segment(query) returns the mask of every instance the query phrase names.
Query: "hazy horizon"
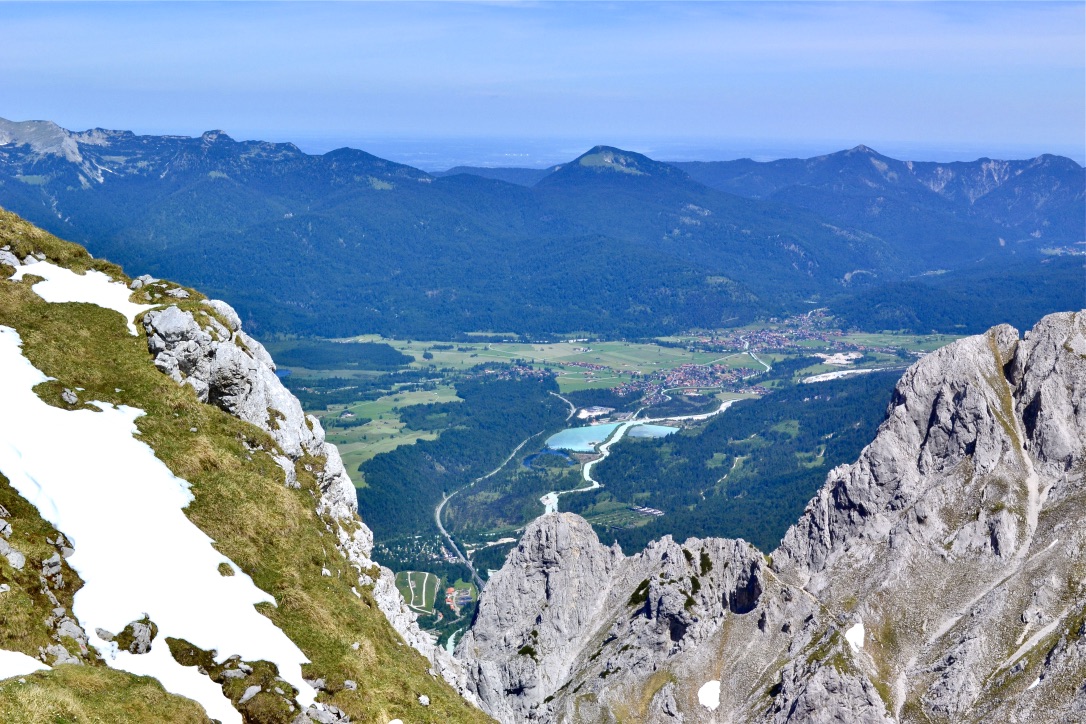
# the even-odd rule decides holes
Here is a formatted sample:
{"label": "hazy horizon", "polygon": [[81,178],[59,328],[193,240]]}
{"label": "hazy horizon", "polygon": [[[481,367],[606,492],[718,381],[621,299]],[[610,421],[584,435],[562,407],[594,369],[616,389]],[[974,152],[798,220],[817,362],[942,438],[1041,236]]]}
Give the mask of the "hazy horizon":
{"label": "hazy horizon", "polygon": [[97,126],[153,134],[195,135],[219,127],[237,139],[291,141],[314,153],[345,145],[432,170],[459,164],[544,166],[568,160],[596,144],[620,146],[664,160],[807,157],[864,144],[895,158],[948,161],[1061,154],[1086,164],[1086,6],[1078,2],[474,3],[30,3],[0,3],[6,41],[0,48],[0,115],[15,120],[46,118],[75,131]]}
{"label": "hazy horizon", "polygon": [[[1086,166],[1086,146],[1075,148],[1043,148],[1030,145],[986,147],[967,142],[938,146],[917,142],[881,141],[839,139],[819,141],[748,139],[626,139],[619,143],[607,139],[470,137],[401,138],[374,136],[366,138],[274,131],[237,131],[217,127],[205,129],[221,131],[238,141],[262,141],[294,144],[306,153],[316,155],[346,147],[361,150],[379,157],[430,172],[442,172],[458,166],[535,168],[540,169],[567,162],[598,145],[612,146],[644,154],[656,160],[671,162],[704,161],[726,161],[747,158],[762,162],[788,158],[810,158],[865,145],[883,155],[901,160],[942,162],[973,161],[982,158],[1021,160],[1048,154],[1064,156]],[[195,137],[201,133],[181,133],[171,128],[108,128],[107,130],[131,131],[140,135],[183,136]],[[0,117],[10,121],[57,121],[47,118],[12,119],[0,113]],[[76,133],[105,126],[66,128]]]}

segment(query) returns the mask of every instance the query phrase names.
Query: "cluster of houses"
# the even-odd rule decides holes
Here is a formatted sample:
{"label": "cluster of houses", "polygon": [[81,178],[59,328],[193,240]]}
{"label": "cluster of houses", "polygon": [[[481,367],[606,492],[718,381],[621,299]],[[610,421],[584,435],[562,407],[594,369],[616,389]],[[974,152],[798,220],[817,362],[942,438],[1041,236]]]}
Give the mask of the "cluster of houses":
{"label": "cluster of houses", "polygon": [[512,379],[542,379],[554,377],[555,373],[551,370],[543,368],[538,368],[527,365],[519,365],[516,364],[494,368],[487,368],[481,373],[491,379],[507,380]]}
{"label": "cluster of houses", "polygon": [[640,395],[648,404],[663,401],[665,390],[685,388],[724,388],[734,391],[745,391],[752,389],[743,385],[744,378],[752,375],[754,370],[745,367],[737,368],[720,365],[707,365],[685,364],[673,369],[654,373],[647,377],[638,377],[614,388],[615,392],[621,396]]}
{"label": "cluster of houses", "polygon": [[446,588],[445,595],[445,602],[459,617],[461,608],[471,603],[472,599],[472,594],[471,589],[463,588],[449,587]]}
{"label": "cluster of houses", "polygon": [[750,349],[754,351],[780,349],[799,346],[800,341],[817,341],[829,344],[835,343],[843,334],[842,330],[831,327],[831,319],[821,310],[816,310],[807,314],[790,317],[777,324],[776,318],[769,321],[775,326],[759,329],[738,329],[722,335],[710,335],[699,337],[698,342],[709,349],[720,350],[733,350]]}
{"label": "cluster of houses", "polygon": [[561,363],[564,366],[576,367],[593,371],[611,371],[610,367],[601,364],[578,361],[565,361]]}

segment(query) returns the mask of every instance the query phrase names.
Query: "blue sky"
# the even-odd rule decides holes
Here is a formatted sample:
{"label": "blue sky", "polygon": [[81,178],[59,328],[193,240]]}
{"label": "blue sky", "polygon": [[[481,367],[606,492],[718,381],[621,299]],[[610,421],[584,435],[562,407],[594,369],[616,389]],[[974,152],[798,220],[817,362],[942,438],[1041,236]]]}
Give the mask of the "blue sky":
{"label": "blue sky", "polygon": [[1086,132],[1086,16],[1084,3],[818,3],[243,3],[123,3],[0,3],[0,116],[14,120],[49,119],[74,130],[97,126],[190,135],[218,127],[238,138],[288,139],[313,152],[347,144],[432,167],[456,161],[534,165],[562,161],[596,143],[624,146],[665,158],[809,155],[864,143],[891,155],[923,159],[1027,156],[1056,151],[1083,161]]}

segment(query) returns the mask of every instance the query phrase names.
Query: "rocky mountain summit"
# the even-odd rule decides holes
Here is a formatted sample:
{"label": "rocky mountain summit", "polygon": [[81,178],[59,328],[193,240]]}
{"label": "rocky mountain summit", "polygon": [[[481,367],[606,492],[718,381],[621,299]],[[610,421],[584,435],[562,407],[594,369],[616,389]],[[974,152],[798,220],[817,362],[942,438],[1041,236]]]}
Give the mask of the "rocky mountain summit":
{"label": "rocky mountain summit", "polygon": [[1086,443],[1086,312],[1048,315],[1023,337],[1006,325],[954,343],[919,360],[900,380],[877,436],[855,463],[837,468],[772,555],[764,555],[743,541],[664,538],[633,557],[602,544],[586,521],[572,514],[549,514],[535,521],[483,592],[475,622],[456,650],[483,708],[502,722],[530,721],[777,722],[1072,722],[1086,719]]}

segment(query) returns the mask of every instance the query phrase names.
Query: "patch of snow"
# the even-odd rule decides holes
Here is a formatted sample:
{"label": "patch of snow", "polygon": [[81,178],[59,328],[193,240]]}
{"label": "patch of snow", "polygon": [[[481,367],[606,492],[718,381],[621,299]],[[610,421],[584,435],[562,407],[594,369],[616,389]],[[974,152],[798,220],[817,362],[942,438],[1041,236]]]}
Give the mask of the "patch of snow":
{"label": "patch of snow", "polygon": [[862,619],[845,632],[845,638],[855,653],[863,649],[865,635],[865,631]]}
{"label": "patch of snow", "polygon": [[221,687],[194,667],[181,666],[172,658],[161,631],[154,641],[151,650],[144,654],[137,655],[124,651],[117,652],[114,660],[106,659],[110,666],[133,674],[152,677],[158,680],[167,691],[184,696],[197,702],[203,707],[210,718],[219,720],[225,724],[242,722],[240,715],[231,702],[223,693]]}
{"label": "patch of snow", "polygon": [[[237,711],[224,712],[222,691],[196,672],[173,661],[164,642],[167,636],[184,639],[205,650],[217,650],[220,662],[230,655],[276,663],[280,675],[299,690],[298,700],[304,707],[314,702],[315,690],[303,680],[301,666],[309,660],[283,632],[253,607],[257,603],[275,601],[213,546],[213,541],[184,516],[183,508],[194,499],[188,482],[174,476],[147,445],[134,437],[139,409],[93,402],[100,410],[65,410],[46,404],[32,390],[47,378],[22,355],[18,332],[0,325],[0,399],[4,399],[4,414],[0,415],[0,469],[12,486],[73,543],[75,551],[67,561],[86,583],[74,597],[73,612],[86,631],[117,631],[146,614],[160,629],[150,654],[134,656],[117,652],[116,645],[91,635],[91,642],[114,668],[156,676],[170,692],[193,698],[224,722],[242,722]],[[237,575],[225,577],[217,569],[222,562],[231,566]],[[58,441],[63,441],[63,454],[58,454]]]}
{"label": "patch of snow", "polygon": [[1034,688],[1038,686],[1041,680],[1039,677],[1033,681],[1027,688],[1026,691],[1032,690]]}
{"label": "patch of snow", "polygon": [[712,711],[718,708],[720,703],[720,687],[721,685],[719,680],[710,680],[703,685],[698,691],[698,699],[700,704]]}
{"label": "patch of snow", "polygon": [[104,273],[91,269],[83,275],[45,261],[19,267],[9,279],[19,281],[27,274],[41,276],[46,280],[33,285],[33,291],[46,301],[52,303],[78,302],[94,304],[101,307],[114,310],[124,316],[131,334],[137,335],[134,320],[137,315],[156,306],[135,304],[129,301],[131,290],[122,283],[114,281]]}
{"label": "patch of snow", "polygon": [[48,670],[52,668],[24,653],[0,649],[0,680],[21,676],[42,670]]}

